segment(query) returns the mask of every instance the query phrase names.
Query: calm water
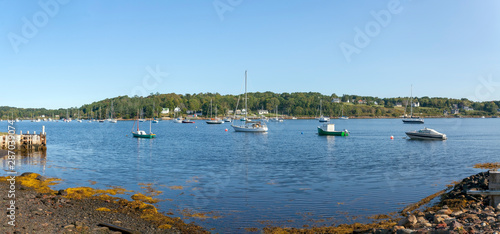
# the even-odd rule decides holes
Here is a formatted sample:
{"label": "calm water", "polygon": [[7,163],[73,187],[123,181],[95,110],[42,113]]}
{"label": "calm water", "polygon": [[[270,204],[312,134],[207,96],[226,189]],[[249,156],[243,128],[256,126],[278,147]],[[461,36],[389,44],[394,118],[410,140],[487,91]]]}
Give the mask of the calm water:
{"label": "calm water", "polygon": [[[18,130],[39,132],[44,124],[48,135],[48,148],[46,156],[25,157],[19,160],[17,169],[21,172],[30,171],[39,173],[49,177],[59,177],[65,180],[55,188],[82,186],[101,188],[109,186],[122,186],[127,189],[141,191],[139,183],[153,183],[155,188],[164,192],[159,199],[168,199],[157,204],[161,211],[172,212],[176,215],[181,215],[179,211],[186,209],[195,212],[214,212],[223,218],[215,219],[188,219],[208,228],[214,228],[219,232],[242,232],[244,227],[262,227],[268,224],[301,227],[305,224],[328,225],[351,220],[351,216],[397,211],[409,203],[415,202],[442,189],[452,181],[458,180],[480,171],[471,167],[476,163],[499,161],[500,143],[500,119],[426,119],[426,125],[405,125],[398,119],[352,119],[348,120],[333,120],[337,129],[348,129],[352,135],[348,137],[318,136],[316,128],[320,124],[315,120],[288,120],[282,123],[268,123],[270,131],[266,134],[235,133],[229,124],[209,125],[197,120],[195,124],[176,124],[170,121],[163,121],[152,126],[157,136],[156,140],[131,138],[132,121],[125,121],[115,124],[105,123],[21,122],[15,124]],[[425,126],[447,134],[448,141],[415,141],[403,139],[404,131],[420,129]],[[7,131],[6,121],[0,123],[0,131]],[[181,190],[170,189],[169,186],[184,186]],[[143,129],[149,128],[148,124],[143,123]],[[94,186],[91,181],[98,181]]]}

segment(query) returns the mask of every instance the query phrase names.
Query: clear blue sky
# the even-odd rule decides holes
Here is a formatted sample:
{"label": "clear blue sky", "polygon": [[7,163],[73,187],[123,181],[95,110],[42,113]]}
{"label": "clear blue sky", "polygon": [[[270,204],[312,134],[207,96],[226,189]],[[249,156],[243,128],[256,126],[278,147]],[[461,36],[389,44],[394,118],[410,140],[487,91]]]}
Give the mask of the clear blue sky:
{"label": "clear blue sky", "polygon": [[[222,94],[238,94],[243,92],[244,70],[249,70],[249,92],[314,92],[389,97],[408,96],[412,83],[414,96],[464,97],[476,100],[500,100],[500,1],[411,0],[349,1],[290,0],[262,1],[237,0],[195,1],[67,1],[64,5],[54,0],[40,0],[51,4],[44,8],[38,1],[0,0],[0,69],[1,85],[0,106],[62,108],[78,106],[111,97],[147,93],[181,93],[218,92]],[[358,51],[346,57],[341,45],[356,46],[355,39],[360,37],[357,28],[369,38],[369,43],[358,40]],[[161,71],[160,82],[149,76],[148,68]],[[371,11],[383,14],[378,23]]]}

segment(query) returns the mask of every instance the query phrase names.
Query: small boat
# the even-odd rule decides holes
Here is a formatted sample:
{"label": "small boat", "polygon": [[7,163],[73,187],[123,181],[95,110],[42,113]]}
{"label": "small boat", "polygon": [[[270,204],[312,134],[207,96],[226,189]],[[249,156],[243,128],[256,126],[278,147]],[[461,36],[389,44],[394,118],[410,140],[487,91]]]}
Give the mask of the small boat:
{"label": "small boat", "polygon": [[[151,120],[150,123],[150,130],[148,135],[145,131],[139,129],[139,122],[137,118],[137,121],[134,121],[134,125],[137,124],[137,129],[134,133],[134,131],[132,131],[133,137],[138,138],[146,138],[151,139],[156,137],[156,135],[155,134],[151,132]],[[134,129],[134,126],[133,127]]]}
{"label": "small boat", "polygon": [[245,118],[245,123],[241,125],[231,125],[236,132],[267,132],[268,128],[266,124],[262,122],[257,122],[251,121],[249,120],[247,114],[248,116],[247,93],[247,71],[245,71]]}
{"label": "small boat", "polygon": [[[411,87],[410,104],[410,110],[411,108],[410,116],[406,116],[406,112],[402,119],[403,123],[410,124],[424,124],[424,119],[419,116],[413,116],[413,109],[412,92],[412,85]],[[405,113],[406,111],[406,106],[405,108]]]}
{"label": "small boat", "polygon": [[318,126],[318,134],[320,135],[324,135],[343,136],[348,136],[349,134],[348,130],[345,129],[341,131],[335,131],[335,124],[323,124],[322,126]]}
{"label": "small boat", "polygon": [[224,121],[218,118],[217,117],[217,104],[216,107],[216,111],[215,118],[212,118],[212,100],[211,98],[210,107],[211,111],[210,120],[206,121],[207,124],[220,124],[224,123]]}
{"label": "small boat", "polygon": [[438,132],[433,129],[425,128],[423,129],[414,131],[406,132],[405,132],[407,136],[411,139],[431,140],[445,140],[447,139],[446,135]]}
{"label": "small boat", "polygon": [[185,119],[180,122],[184,123],[196,123],[192,120],[189,119]]}
{"label": "small boat", "polygon": [[110,117],[111,118],[107,120],[111,123],[117,123],[117,119],[114,118],[114,109],[113,100],[111,103]]}
{"label": "small boat", "polygon": [[293,117],[290,119],[294,120],[297,120],[297,117]]}
{"label": "small boat", "polygon": [[350,118],[348,117],[343,115],[343,104],[342,106],[342,110],[341,108],[342,115],[338,118],[341,120],[347,120]]}
{"label": "small boat", "polygon": [[225,122],[232,122],[232,119],[229,117],[227,117],[222,120]]}
{"label": "small boat", "polygon": [[324,117],[322,114],[322,101],[320,98],[320,115],[319,122],[330,122],[330,118],[328,117]]}
{"label": "small boat", "polygon": [[182,123],[182,118],[179,117],[179,118],[174,119],[173,122],[176,123]]}

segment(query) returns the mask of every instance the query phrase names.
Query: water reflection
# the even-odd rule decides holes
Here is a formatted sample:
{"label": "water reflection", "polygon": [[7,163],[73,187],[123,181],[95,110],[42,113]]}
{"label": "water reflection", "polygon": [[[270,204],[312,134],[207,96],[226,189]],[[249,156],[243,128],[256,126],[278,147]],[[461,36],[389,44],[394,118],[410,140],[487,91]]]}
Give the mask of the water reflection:
{"label": "water reflection", "polygon": [[[43,173],[45,173],[46,165],[47,161],[46,156],[46,152],[16,152],[15,159],[15,166],[16,170],[24,168],[30,166],[36,166],[40,168]],[[9,162],[8,155],[4,155],[6,156],[1,157],[1,162],[4,169],[10,168],[9,167]]]}

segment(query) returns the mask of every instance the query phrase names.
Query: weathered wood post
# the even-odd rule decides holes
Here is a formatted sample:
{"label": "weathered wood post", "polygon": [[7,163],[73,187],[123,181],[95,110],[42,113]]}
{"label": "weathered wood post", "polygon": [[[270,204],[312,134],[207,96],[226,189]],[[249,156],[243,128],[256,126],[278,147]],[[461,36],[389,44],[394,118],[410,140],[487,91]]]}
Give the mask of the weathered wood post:
{"label": "weathered wood post", "polygon": [[467,194],[474,195],[485,195],[490,197],[490,205],[496,208],[500,203],[500,172],[495,170],[491,170],[489,171],[488,182],[488,190],[484,191],[472,190],[467,191]]}

